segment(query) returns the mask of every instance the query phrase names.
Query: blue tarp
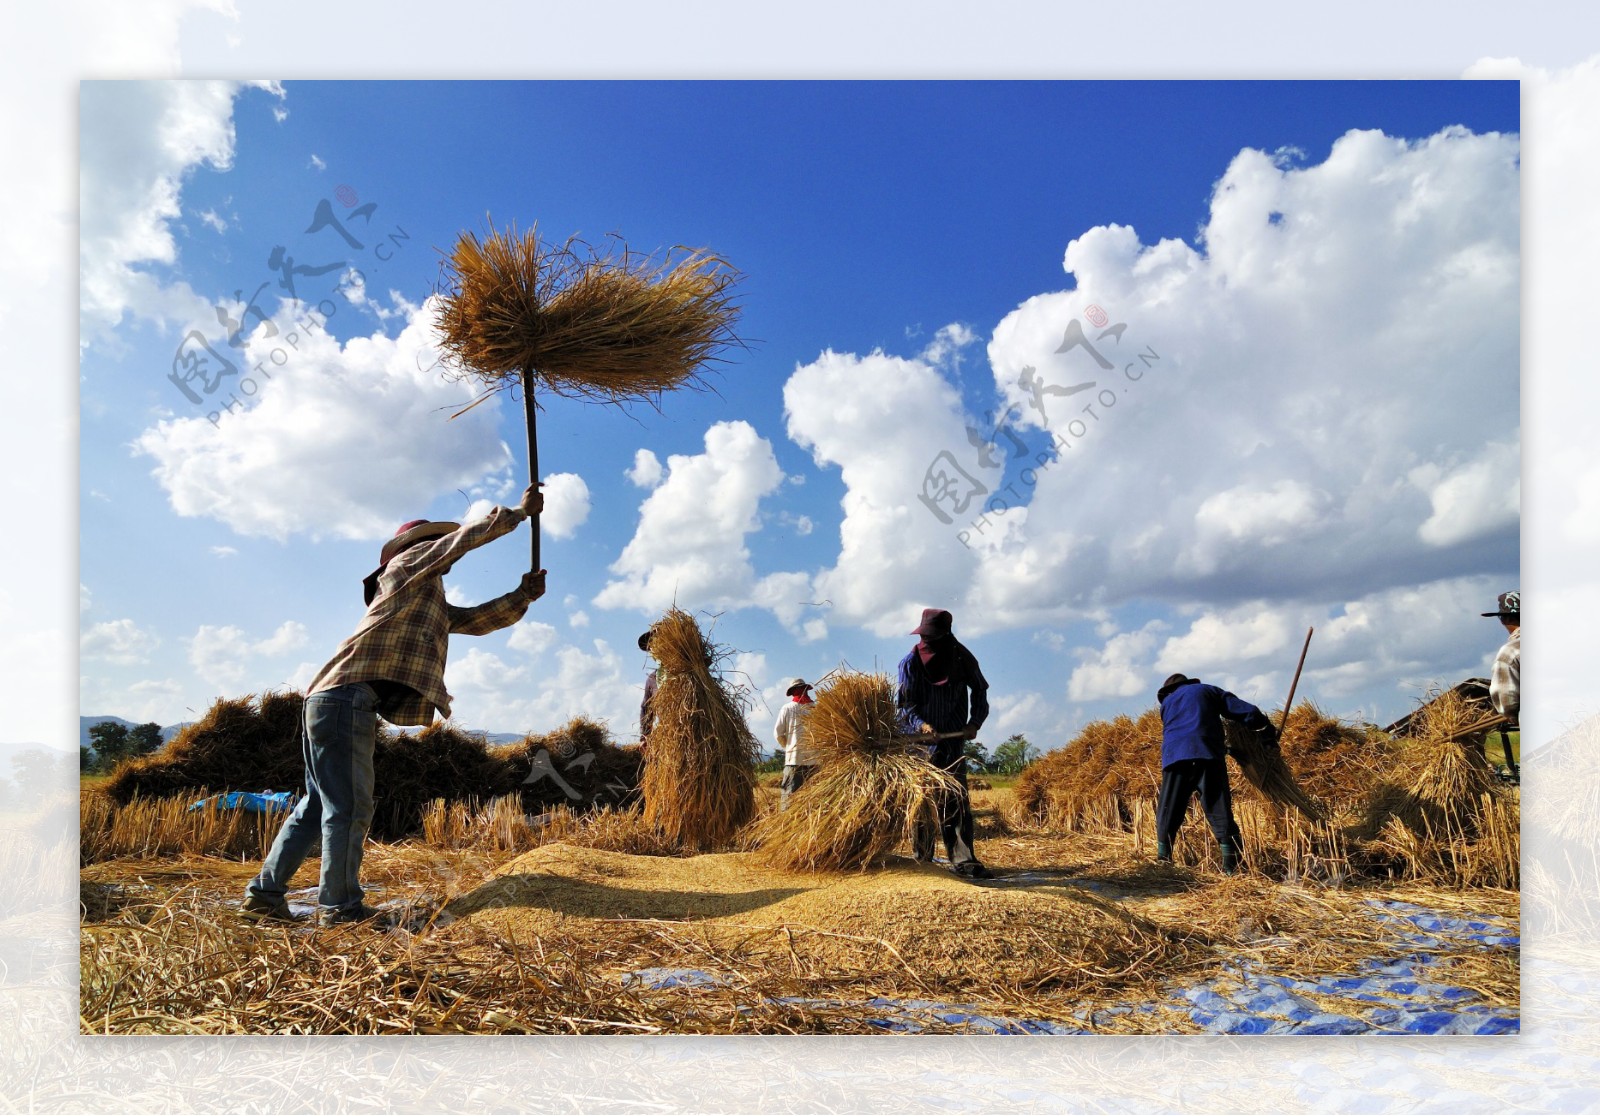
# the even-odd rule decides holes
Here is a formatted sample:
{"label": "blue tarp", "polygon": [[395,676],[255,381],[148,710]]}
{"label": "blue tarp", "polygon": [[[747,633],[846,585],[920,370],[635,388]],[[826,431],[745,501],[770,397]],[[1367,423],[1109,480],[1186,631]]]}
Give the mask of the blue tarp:
{"label": "blue tarp", "polygon": [[[1428,979],[1428,969],[1439,960],[1439,952],[1516,947],[1520,938],[1513,928],[1495,918],[1450,916],[1408,903],[1375,899],[1368,902],[1373,917],[1396,930],[1395,941],[1407,953],[1365,961],[1356,972],[1304,980],[1263,972],[1252,962],[1237,962],[1217,976],[1192,987],[1173,990],[1166,1001],[1116,1006],[1078,1013],[1082,1027],[1048,1021],[997,1016],[970,1005],[884,998],[850,1002],[793,997],[772,1001],[819,1007],[857,1006],[869,1025],[891,1032],[916,1033],[940,1025],[973,1033],[1074,1035],[1093,1033],[1119,1015],[1177,1009],[1208,1033],[1237,1035],[1342,1035],[1355,1034],[1500,1035],[1520,1032],[1520,1010],[1483,1004],[1475,991]],[[655,990],[706,987],[731,983],[731,978],[702,970],[654,968],[628,974],[623,980]]]}
{"label": "blue tarp", "polygon": [[208,803],[215,804],[217,809],[239,810],[258,813],[286,811],[293,809],[298,796],[291,792],[228,792],[197,801],[190,806],[190,811],[203,809]]}

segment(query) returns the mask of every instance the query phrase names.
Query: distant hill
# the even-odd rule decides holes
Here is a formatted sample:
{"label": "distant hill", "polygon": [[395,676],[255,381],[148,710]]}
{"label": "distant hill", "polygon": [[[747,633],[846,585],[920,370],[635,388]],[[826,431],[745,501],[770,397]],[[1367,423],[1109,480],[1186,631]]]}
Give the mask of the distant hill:
{"label": "distant hill", "polygon": [[[92,747],[89,731],[94,725],[111,722],[119,724],[126,728],[131,729],[141,722],[135,722],[116,716],[102,715],[100,716],[80,716],[80,747]],[[163,743],[167,742],[181,730],[188,723],[181,723],[162,727],[161,734]]]}

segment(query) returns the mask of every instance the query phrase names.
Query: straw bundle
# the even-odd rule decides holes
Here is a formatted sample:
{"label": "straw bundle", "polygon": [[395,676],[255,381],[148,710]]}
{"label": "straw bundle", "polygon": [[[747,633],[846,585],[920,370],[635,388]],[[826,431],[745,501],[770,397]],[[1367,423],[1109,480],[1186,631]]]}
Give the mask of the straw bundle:
{"label": "straw bundle", "polygon": [[202,788],[245,790],[304,790],[304,768],[300,737],[303,695],[290,691],[217,700],[201,719],[188,725],[158,752],[120,764],[104,789],[115,802],[125,805],[136,796],[148,799],[161,798]]}
{"label": "straw bundle", "polygon": [[[1484,722],[1486,707],[1447,692],[1425,705],[1411,731],[1404,758],[1405,792],[1397,801],[1390,798],[1394,815],[1414,832],[1474,834],[1485,797],[1503,793],[1492,770],[1474,743],[1474,727]],[[1389,796],[1379,796],[1380,803]]]}
{"label": "straw bundle", "polygon": [[1310,821],[1322,821],[1324,816],[1322,809],[1298,784],[1284,759],[1281,748],[1267,748],[1258,732],[1234,721],[1224,721],[1225,737],[1229,753],[1235,758],[1245,779],[1270,801],[1280,805],[1293,807]]}
{"label": "straw bundle", "polygon": [[705,850],[729,847],[754,810],[755,763],[760,749],[745,720],[742,694],[713,671],[724,653],[711,645],[691,615],[674,607],[652,627],[650,649],[660,665],[654,705],[655,721],[646,751],[642,784],[645,822],[657,827],[681,849]]}
{"label": "straw bundle", "polygon": [[555,394],[610,402],[652,396],[695,380],[701,367],[738,339],[731,330],[738,313],[730,294],[738,276],[719,256],[695,251],[659,262],[620,245],[614,252],[600,252],[573,238],[559,246],[538,240],[537,226],[520,236],[514,227],[497,233],[492,227],[485,238],[464,232],[446,261],[447,281],[438,318],[443,347],[467,373],[493,391],[522,384],[526,374]]}
{"label": "straw bundle", "polygon": [[940,796],[960,790],[957,780],[928,761],[926,746],[900,734],[893,687],[886,674],[840,673],[820,692],[802,728],[817,759],[817,769],[790,801],[789,809],[761,818],[754,835],[762,861],[779,868],[812,871],[863,868],[889,854],[911,832],[918,817],[934,818]]}

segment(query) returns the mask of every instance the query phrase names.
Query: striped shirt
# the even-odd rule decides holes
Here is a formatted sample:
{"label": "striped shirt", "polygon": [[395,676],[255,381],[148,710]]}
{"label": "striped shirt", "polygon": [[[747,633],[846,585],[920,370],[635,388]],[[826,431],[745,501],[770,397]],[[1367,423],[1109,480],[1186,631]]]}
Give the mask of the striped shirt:
{"label": "striped shirt", "polygon": [[[913,649],[899,664],[897,699],[902,730],[917,734],[925,723],[936,733],[979,729],[988,716],[987,683],[976,659],[966,647],[958,642],[949,653],[951,659],[948,681],[937,685],[929,678],[917,651]],[[929,745],[935,763],[948,762],[963,753],[964,741],[955,739]],[[969,688],[971,701],[969,715]]]}
{"label": "striped shirt", "polygon": [[1492,667],[1490,683],[1490,699],[1496,711],[1517,722],[1520,711],[1520,626],[1509,637],[1497,654]]}
{"label": "striped shirt", "polygon": [[447,603],[442,575],[465,553],[513,530],[527,517],[520,510],[496,506],[485,518],[468,523],[447,535],[415,544],[391,560],[378,577],[378,591],[355,633],[348,637],[307,687],[308,695],[351,682],[398,682],[410,691],[379,707],[382,717],[395,725],[427,725],[436,712],[448,719],[452,701],[443,680],[450,633],[481,635],[515,624],[524,614],[531,600],[519,588],[486,603],[464,608]]}

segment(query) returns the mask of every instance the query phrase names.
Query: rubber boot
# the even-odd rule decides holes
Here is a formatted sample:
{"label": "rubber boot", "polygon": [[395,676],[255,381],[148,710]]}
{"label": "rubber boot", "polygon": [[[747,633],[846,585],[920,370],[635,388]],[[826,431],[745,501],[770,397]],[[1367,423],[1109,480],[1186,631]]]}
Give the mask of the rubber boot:
{"label": "rubber boot", "polygon": [[1221,860],[1223,873],[1229,875],[1237,874],[1240,863],[1238,851],[1230,844],[1222,844],[1221,849]]}
{"label": "rubber boot", "polygon": [[1172,860],[1172,850],[1170,841],[1162,841],[1158,840],[1156,848],[1156,859],[1158,863],[1163,863],[1170,864]]}

